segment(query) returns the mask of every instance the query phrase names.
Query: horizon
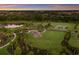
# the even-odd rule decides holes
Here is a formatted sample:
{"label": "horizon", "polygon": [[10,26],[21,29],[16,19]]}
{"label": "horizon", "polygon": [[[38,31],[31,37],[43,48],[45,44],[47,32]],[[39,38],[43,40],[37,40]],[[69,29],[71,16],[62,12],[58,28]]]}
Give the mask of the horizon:
{"label": "horizon", "polygon": [[79,10],[79,4],[0,4],[0,10]]}

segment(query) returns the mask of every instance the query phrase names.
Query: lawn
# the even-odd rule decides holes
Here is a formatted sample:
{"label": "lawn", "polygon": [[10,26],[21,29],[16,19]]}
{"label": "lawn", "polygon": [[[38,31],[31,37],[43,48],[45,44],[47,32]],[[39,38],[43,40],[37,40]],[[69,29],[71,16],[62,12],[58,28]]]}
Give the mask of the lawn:
{"label": "lawn", "polygon": [[30,34],[28,34],[28,39],[25,40],[29,43],[31,43],[31,45],[42,49],[46,49],[52,52],[52,54],[59,54],[57,53],[61,52],[62,48],[61,43],[64,38],[65,32],[51,31],[47,31],[41,35],[43,36],[39,38],[36,38],[34,37]]}
{"label": "lawn", "polygon": [[9,54],[6,48],[7,47],[0,49],[0,55],[8,55]]}
{"label": "lawn", "polygon": [[79,38],[77,37],[79,34],[79,32],[77,33],[72,34],[70,39],[69,42],[69,43],[71,46],[79,48]]}

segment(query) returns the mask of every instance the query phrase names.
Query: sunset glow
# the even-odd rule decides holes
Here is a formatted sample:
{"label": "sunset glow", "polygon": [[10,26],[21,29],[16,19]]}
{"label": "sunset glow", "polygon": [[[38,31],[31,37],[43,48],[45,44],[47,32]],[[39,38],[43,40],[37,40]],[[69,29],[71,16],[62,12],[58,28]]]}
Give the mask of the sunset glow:
{"label": "sunset glow", "polygon": [[0,10],[79,10],[79,4],[0,4]]}

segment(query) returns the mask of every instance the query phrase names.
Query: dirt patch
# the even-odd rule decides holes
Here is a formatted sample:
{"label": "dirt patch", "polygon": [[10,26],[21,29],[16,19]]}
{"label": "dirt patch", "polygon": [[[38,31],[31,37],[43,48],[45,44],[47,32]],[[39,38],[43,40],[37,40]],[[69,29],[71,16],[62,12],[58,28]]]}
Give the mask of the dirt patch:
{"label": "dirt patch", "polygon": [[36,30],[29,30],[29,34],[30,33],[36,38],[40,38],[42,35],[42,33]]}

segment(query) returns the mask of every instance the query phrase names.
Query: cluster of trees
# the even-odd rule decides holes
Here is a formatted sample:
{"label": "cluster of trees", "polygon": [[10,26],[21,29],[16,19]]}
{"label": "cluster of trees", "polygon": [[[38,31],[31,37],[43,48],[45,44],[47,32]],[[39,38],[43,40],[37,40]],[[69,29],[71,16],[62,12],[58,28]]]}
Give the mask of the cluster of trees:
{"label": "cluster of trees", "polygon": [[[76,12],[72,13],[71,11],[69,13],[67,12],[67,13],[64,13],[64,11],[61,12],[47,11],[47,12],[44,12],[42,13],[42,11],[38,12],[25,11],[25,13],[21,11],[16,11],[16,14],[14,10],[13,14],[10,14],[11,13],[11,11],[6,11],[6,14],[3,15],[0,15],[0,21],[12,21],[12,20],[18,21],[19,20],[20,21],[20,20],[26,20],[26,21],[56,21],[57,22],[58,21],[58,22],[79,22],[78,18],[79,19],[79,14],[78,13],[75,13]],[[3,14],[3,13],[0,13]],[[29,13],[28,12],[29,12]],[[15,13],[15,14],[14,14]],[[69,14],[70,13],[70,14]]]}
{"label": "cluster of trees", "polygon": [[0,46],[3,46],[7,41],[7,36],[4,34],[6,33],[0,32]]}
{"label": "cluster of trees", "polygon": [[8,43],[13,37],[12,33],[10,32],[11,31],[5,28],[0,28],[0,46],[2,46]]}

